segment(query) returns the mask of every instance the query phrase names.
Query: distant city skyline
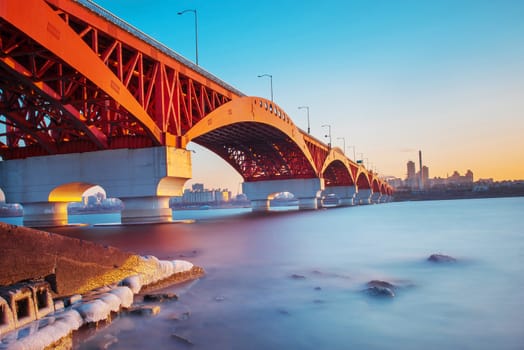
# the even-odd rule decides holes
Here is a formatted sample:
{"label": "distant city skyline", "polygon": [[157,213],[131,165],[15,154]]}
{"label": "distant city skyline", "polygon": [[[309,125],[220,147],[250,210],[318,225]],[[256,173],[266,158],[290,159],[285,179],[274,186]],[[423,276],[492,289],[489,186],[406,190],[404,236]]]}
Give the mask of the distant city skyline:
{"label": "distant city skyline", "polygon": [[[333,145],[341,148],[343,137],[348,155],[363,153],[363,157],[380,175],[402,177],[406,158],[416,159],[418,149],[423,149],[433,176],[444,176],[456,169],[472,169],[478,177],[499,180],[524,179],[524,44],[524,2],[512,0],[491,1],[481,0],[373,1],[283,1],[269,0],[264,2],[183,0],[175,2],[130,0],[125,2],[94,0],[100,5],[191,60],[195,59],[194,27],[192,16],[173,16],[188,7],[198,9],[199,65],[248,95],[270,98],[268,79],[257,79],[258,74],[271,74],[274,99],[303,131],[307,129],[306,112],[297,106],[309,106],[312,135],[324,140],[323,123],[333,126]],[[235,194],[242,179],[226,162],[192,144],[193,178],[189,183],[203,182],[212,187],[227,187]]]}

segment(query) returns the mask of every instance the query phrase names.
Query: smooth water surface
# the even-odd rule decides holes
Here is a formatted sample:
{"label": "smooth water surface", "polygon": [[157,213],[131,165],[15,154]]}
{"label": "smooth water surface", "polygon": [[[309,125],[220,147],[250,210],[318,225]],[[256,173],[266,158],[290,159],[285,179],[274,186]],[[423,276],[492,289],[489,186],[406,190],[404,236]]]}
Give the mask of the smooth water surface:
{"label": "smooth water surface", "polygon": [[[276,212],[256,215],[245,209],[175,212],[175,219],[196,219],[190,224],[78,227],[54,229],[58,233],[111,245],[142,254],[152,254],[163,259],[186,259],[205,268],[207,275],[197,282],[167,289],[180,294],[180,301],[161,304],[162,312],[154,318],[123,316],[78,347],[87,349],[111,336],[119,340],[110,349],[167,349],[189,347],[182,341],[171,335],[176,334],[189,340],[199,349],[524,349],[524,305],[522,298],[524,287],[524,198],[406,202],[302,212]],[[405,286],[397,290],[395,298],[376,298],[363,293],[366,283],[375,278]],[[433,264],[425,260],[432,253],[448,254],[458,259],[457,263]]]}

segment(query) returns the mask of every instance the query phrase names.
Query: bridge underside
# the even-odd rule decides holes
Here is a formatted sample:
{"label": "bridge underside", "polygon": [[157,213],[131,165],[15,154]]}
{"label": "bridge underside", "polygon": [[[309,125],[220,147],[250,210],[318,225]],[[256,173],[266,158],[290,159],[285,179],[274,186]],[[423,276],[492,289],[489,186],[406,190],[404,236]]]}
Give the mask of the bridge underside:
{"label": "bridge underside", "polygon": [[[166,220],[171,218],[166,198],[181,191],[184,181],[190,177],[191,161],[185,147],[190,140],[210,149],[229,163],[242,177],[261,207],[265,207],[268,194],[289,189],[298,194],[301,208],[315,208],[324,186],[340,198],[352,203],[356,189],[360,192],[360,202],[365,204],[372,192],[387,191],[367,170],[349,161],[344,154],[296,127],[289,116],[275,102],[255,97],[248,97],[91,2],[68,0],[2,0],[0,6],[0,157],[0,187],[5,186],[7,199],[22,202],[37,222],[47,221],[47,212],[53,212],[51,220],[64,221],[65,200],[49,195],[79,182],[84,186],[98,183],[114,195],[124,199],[126,220]],[[91,164],[103,164],[109,171],[105,174]]]}
{"label": "bridge underside", "polygon": [[335,161],[324,171],[323,175],[325,182],[325,187],[336,186],[354,186],[354,182],[351,176],[350,171],[343,163],[339,161]]}
{"label": "bridge underside", "polygon": [[315,178],[316,174],[301,149],[285,134],[279,130],[269,125],[249,122],[240,122],[213,130],[192,140],[194,142],[216,153],[225,160],[248,182],[283,179],[298,179]]}

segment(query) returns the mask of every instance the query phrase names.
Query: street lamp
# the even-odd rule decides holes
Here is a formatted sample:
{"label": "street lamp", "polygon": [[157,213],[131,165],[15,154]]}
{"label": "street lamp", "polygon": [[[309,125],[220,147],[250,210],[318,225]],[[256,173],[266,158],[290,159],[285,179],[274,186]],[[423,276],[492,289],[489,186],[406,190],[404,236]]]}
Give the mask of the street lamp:
{"label": "street lamp", "polygon": [[343,137],[339,137],[336,139],[340,140],[340,138],[343,142],[343,153],[345,154],[346,149],[345,142],[345,138]]}
{"label": "street lamp", "polygon": [[197,14],[197,10],[195,9],[187,9],[177,13],[178,15],[182,15],[185,13],[190,12],[194,13],[195,23],[195,47],[196,59],[196,63],[197,67],[199,65],[198,60],[198,27]]}
{"label": "street lamp", "polygon": [[273,101],[273,90],[272,75],[268,74],[261,74],[263,75],[258,75],[259,78],[264,77],[269,77],[270,79],[271,98],[272,103]]}
{"label": "street lamp", "polygon": [[329,140],[328,147],[331,148],[331,141],[332,143],[331,134],[331,125],[325,124],[326,125],[322,125],[322,127],[328,127],[328,134],[324,136],[327,138],[329,138]]}
{"label": "street lamp", "polygon": [[356,158],[355,151],[356,153],[355,146],[353,145],[349,146],[348,147],[348,148],[352,148],[353,150],[353,156],[354,154],[353,160],[356,161]]}
{"label": "street lamp", "polygon": [[357,164],[365,165],[364,164],[364,162],[363,153],[359,153],[360,155],[360,159],[355,161],[357,162]]}
{"label": "street lamp", "polygon": [[308,124],[307,133],[310,134],[310,125],[309,110],[309,106],[299,106],[298,109],[306,109],[307,113],[307,122]]}

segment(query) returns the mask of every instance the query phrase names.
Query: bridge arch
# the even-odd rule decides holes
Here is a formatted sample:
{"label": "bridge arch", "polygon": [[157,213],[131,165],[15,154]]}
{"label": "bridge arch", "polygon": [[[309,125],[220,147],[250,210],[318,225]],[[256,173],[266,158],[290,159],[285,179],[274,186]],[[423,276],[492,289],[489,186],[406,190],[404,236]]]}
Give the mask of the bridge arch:
{"label": "bridge arch", "polygon": [[359,169],[358,174],[357,172],[356,183],[357,187],[359,190],[364,189],[371,189],[372,185],[369,177],[369,173],[364,169]]}
{"label": "bridge arch", "polygon": [[340,148],[336,147],[337,148],[332,148],[325,161],[322,169],[321,173],[325,181],[325,187],[338,186],[355,186],[355,181],[350,162],[345,156]]}
{"label": "bridge arch", "polygon": [[78,182],[71,182],[56,187],[49,193],[48,200],[50,202],[80,202],[82,199],[82,195],[89,189],[97,185],[92,183]]}
{"label": "bridge arch", "polygon": [[186,146],[190,141],[194,142],[208,149],[217,154],[232,166],[243,178],[246,182],[291,179],[305,179],[318,177],[318,171],[315,166],[314,160],[299,129],[295,126],[290,117],[278,106],[272,102],[262,98],[254,97],[238,97],[224,104],[210,113],[200,121],[183,136],[182,147]]}
{"label": "bridge arch", "polygon": [[357,190],[356,187],[353,166],[350,160],[345,156],[340,148],[336,147],[337,148],[331,148],[323,165],[321,173],[325,184],[325,189],[322,198],[324,206],[345,206],[354,205],[354,198]]}

